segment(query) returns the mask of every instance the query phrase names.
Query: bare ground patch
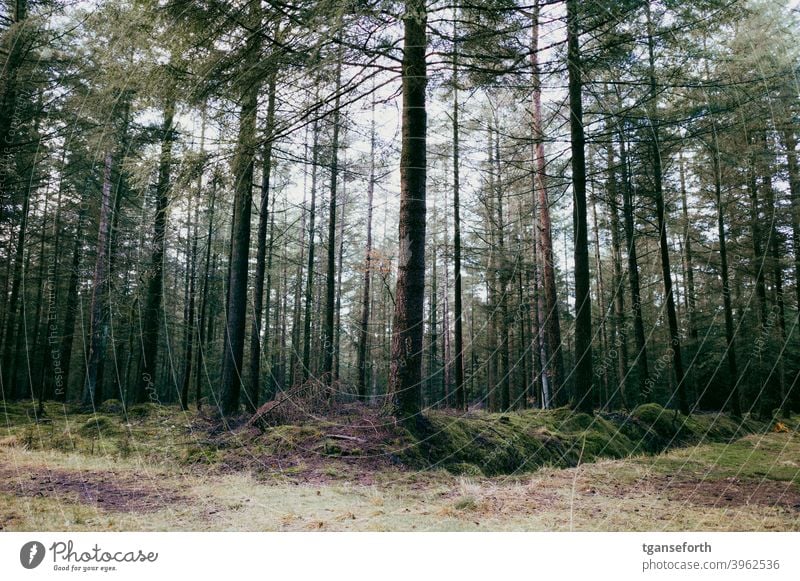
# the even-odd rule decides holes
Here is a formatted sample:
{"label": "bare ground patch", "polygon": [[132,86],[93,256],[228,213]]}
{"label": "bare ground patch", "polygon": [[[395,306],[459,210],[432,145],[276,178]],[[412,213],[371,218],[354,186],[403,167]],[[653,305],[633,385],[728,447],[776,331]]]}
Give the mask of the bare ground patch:
{"label": "bare ground patch", "polygon": [[683,501],[693,505],[720,508],[729,508],[749,506],[778,507],[800,511],[800,487],[791,482],[785,481],[750,479],[730,477],[722,479],[715,479],[680,481],[666,481],[656,484],[656,489],[672,501]]}
{"label": "bare ground patch", "polygon": [[174,506],[177,502],[186,502],[186,498],[164,484],[159,486],[127,474],[110,471],[70,471],[58,469],[49,469],[32,466],[20,466],[19,470],[7,466],[0,466],[0,491],[23,497],[41,497],[70,499],[108,512],[131,512],[150,513]]}

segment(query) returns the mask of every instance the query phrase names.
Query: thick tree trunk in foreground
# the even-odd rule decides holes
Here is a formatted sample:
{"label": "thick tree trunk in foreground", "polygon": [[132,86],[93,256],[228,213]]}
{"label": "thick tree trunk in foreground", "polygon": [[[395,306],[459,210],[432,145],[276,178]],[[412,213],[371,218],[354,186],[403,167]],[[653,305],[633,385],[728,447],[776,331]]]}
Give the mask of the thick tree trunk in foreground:
{"label": "thick tree trunk in foreground", "polygon": [[455,370],[454,404],[457,409],[463,410],[467,409],[467,402],[464,383],[464,351],[461,258],[460,186],[459,115],[458,86],[458,44],[454,46],[453,77],[453,107],[452,120],[453,142],[453,205],[454,227],[454,323],[455,357],[454,362]]}
{"label": "thick tree trunk in foreground", "polygon": [[399,219],[399,237],[400,251],[398,260],[391,351],[389,386],[391,414],[403,421],[412,420],[420,411],[420,391],[423,345],[422,318],[425,288],[426,174],[427,160],[426,149],[427,122],[425,93],[427,84],[426,67],[426,13],[425,0],[407,0],[404,18],[405,37],[402,68],[403,78],[402,140],[400,165],[401,177],[401,203]]}
{"label": "thick tree trunk in foreground", "polygon": [[[261,388],[260,375],[261,375],[263,311],[267,233],[267,226],[269,222],[269,201],[272,154],[272,143],[274,127],[276,79],[274,74],[269,80],[267,117],[265,131],[265,140],[262,152],[262,170],[261,193],[259,208],[259,220],[256,243],[257,247],[256,266],[253,289],[253,319],[251,328],[250,353],[249,387],[245,403],[246,408],[252,412],[256,410],[259,403]],[[270,316],[267,311],[267,321]]]}
{"label": "thick tree trunk in foreground", "polygon": [[[247,312],[248,264],[251,228],[252,191],[255,151],[256,119],[259,83],[253,81],[244,96],[240,112],[240,125],[236,150],[231,169],[235,184],[227,293],[221,385],[221,411],[224,416],[231,416],[239,411],[239,407],[243,370],[244,338]],[[252,52],[257,52],[257,47],[249,47]]]}
{"label": "thick tree trunk in foreground", "polygon": [[585,139],[583,123],[581,67],[580,57],[578,15],[578,2],[574,0],[567,0],[567,20],[569,95],[574,209],[574,244],[576,315],[575,334],[575,355],[576,361],[575,376],[574,405],[580,411],[591,413],[593,406],[592,337],[590,278],[588,250],[586,187]]}

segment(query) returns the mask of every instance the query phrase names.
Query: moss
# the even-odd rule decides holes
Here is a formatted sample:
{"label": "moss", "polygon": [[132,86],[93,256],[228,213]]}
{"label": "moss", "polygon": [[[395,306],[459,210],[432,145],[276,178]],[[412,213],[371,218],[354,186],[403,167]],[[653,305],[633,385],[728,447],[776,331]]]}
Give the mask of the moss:
{"label": "moss", "polygon": [[111,437],[119,434],[120,428],[117,421],[105,416],[99,415],[91,418],[78,428],[77,433],[81,436],[88,438],[94,438]]}
{"label": "moss", "polygon": [[290,425],[286,424],[269,428],[265,430],[263,434],[256,439],[255,443],[262,445],[267,453],[283,452],[301,449],[310,449],[324,437],[319,427],[315,426],[304,426]]}
{"label": "moss", "polygon": [[[704,443],[731,442],[751,433],[771,431],[773,425],[750,418],[738,419],[722,414],[696,414],[688,417],[655,404],[642,404],[628,414],[622,412],[585,414],[562,408],[551,410],[528,410],[495,414],[472,412],[461,417],[450,412],[428,411],[422,429],[412,431],[394,424],[383,433],[349,439],[329,436],[341,433],[341,418],[312,420],[304,425],[281,425],[259,431],[249,430],[220,431],[215,421],[179,410],[176,406],[162,406],[149,403],[130,407],[127,419],[113,413],[81,414],[74,408],[51,402],[44,407],[52,423],[45,425],[34,421],[31,402],[5,404],[3,408],[12,418],[7,435],[24,448],[66,451],[97,450],[124,458],[135,454],[152,461],[209,464],[230,460],[235,464],[238,457],[292,456],[293,461],[324,455],[366,460],[382,458],[407,468],[444,471],[470,476],[491,476],[531,471],[541,467],[569,467],[603,458],[623,458],[645,453],[658,454],[669,448]],[[108,400],[103,409],[114,410],[118,402]],[[778,475],[790,479],[791,465]],[[758,468],[765,473],[769,465]]]}
{"label": "moss", "polygon": [[199,464],[210,465],[219,462],[222,458],[222,452],[217,449],[207,447],[195,446],[191,446],[186,451],[182,461],[185,464]]}
{"label": "moss", "polygon": [[99,406],[98,411],[105,414],[118,414],[123,413],[124,409],[124,405],[120,400],[116,399],[110,399],[106,400]]}
{"label": "moss", "polygon": [[455,474],[483,474],[489,476],[532,470],[542,466],[567,467],[601,458],[623,458],[643,453],[658,453],[668,448],[707,441],[727,442],[757,430],[761,424],[753,421],[740,422],[722,414],[704,414],[688,417],[653,403],[637,407],[630,415],[620,413],[591,415],[573,412],[566,408],[545,411],[533,410],[502,414],[487,414],[459,417],[433,411],[428,413],[430,428],[427,434],[406,434],[405,441],[411,443],[399,452],[401,462],[412,467],[443,468]]}
{"label": "moss", "polygon": [[128,407],[127,414],[129,418],[146,418],[158,414],[161,410],[162,406],[155,403],[143,403]]}

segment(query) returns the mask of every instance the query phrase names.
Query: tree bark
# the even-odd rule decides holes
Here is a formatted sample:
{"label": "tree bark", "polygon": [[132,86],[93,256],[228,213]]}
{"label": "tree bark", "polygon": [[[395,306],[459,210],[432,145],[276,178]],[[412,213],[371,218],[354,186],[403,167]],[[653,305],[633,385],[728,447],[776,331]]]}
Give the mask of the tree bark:
{"label": "tree bark", "polygon": [[400,166],[401,178],[401,191],[399,221],[399,235],[400,251],[398,260],[391,351],[389,388],[391,413],[401,421],[411,421],[420,412],[420,387],[422,367],[422,315],[425,289],[426,171],[427,166],[426,145],[427,126],[426,103],[426,29],[427,17],[425,0],[406,0],[404,18],[403,80],[402,137]]}
{"label": "tree bark", "polygon": [[326,287],[325,325],[323,333],[323,380],[328,387],[332,386],[335,351],[334,335],[336,272],[336,216],[337,212],[339,145],[340,123],[340,104],[342,55],[340,47],[336,71],[336,96],[334,101],[333,120],[333,132],[331,144],[330,177],[327,256]]}
{"label": "tree bark", "polygon": [[576,312],[575,335],[575,357],[576,361],[575,374],[574,404],[577,410],[591,414],[593,407],[592,334],[590,279],[588,248],[586,187],[585,138],[583,123],[581,64],[579,40],[578,9],[578,0],[567,0],[567,29],[570,119],[573,194],[574,202],[574,247]]}
{"label": "tree bark", "polygon": [[211,198],[208,211],[208,225],[206,237],[206,248],[205,252],[203,286],[199,317],[199,325],[197,371],[195,379],[195,391],[196,406],[199,411],[202,405],[202,384],[201,379],[206,372],[206,354],[210,323],[207,319],[207,315],[211,270],[211,255],[214,226],[214,211],[217,189],[217,175],[211,177]]}
{"label": "tree bark", "polygon": [[464,382],[464,351],[463,328],[462,282],[461,261],[461,229],[460,206],[460,140],[459,117],[458,82],[458,40],[454,41],[453,70],[453,106],[452,123],[453,145],[453,184],[454,248],[454,303],[455,379],[454,398],[455,407],[460,410],[467,410],[467,403]]}
{"label": "tree bark", "polygon": [[[243,375],[243,362],[244,340],[247,310],[248,266],[251,226],[252,190],[254,172],[256,117],[260,83],[252,79],[244,92],[240,112],[240,124],[236,149],[231,169],[235,181],[227,293],[221,383],[221,412],[224,417],[238,413]],[[248,41],[248,63],[254,64],[260,53],[260,36],[254,33]]]}
{"label": "tree bark", "polygon": [[376,138],[375,115],[375,103],[373,99],[372,106],[372,112],[370,144],[370,167],[367,188],[367,220],[366,245],[360,321],[360,332],[357,357],[358,383],[358,396],[364,401],[367,397],[367,357],[369,337],[370,305],[370,295],[372,275],[372,229],[375,176],[375,154]]}
{"label": "tree bark", "polygon": [[608,211],[610,215],[610,221],[612,244],[613,281],[614,297],[613,337],[617,363],[617,391],[622,404],[627,407],[627,397],[628,350],[625,308],[625,300],[622,270],[618,192],[614,162],[614,151],[612,140],[613,131],[609,131],[609,140],[606,147],[607,165]]}
{"label": "tree bark", "polygon": [[[259,209],[259,220],[256,243],[257,247],[256,266],[253,288],[253,319],[251,328],[250,349],[249,389],[246,398],[245,405],[248,411],[253,412],[258,408],[261,389],[261,359],[263,355],[261,336],[263,331],[263,309],[267,230],[269,219],[270,182],[272,163],[272,151],[274,127],[275,107],[276,75],[270,77],[268,84],[268,103],[264,142],[262,153],[262,171],[261,194]],[[266,312],[267,320],[270,312]]]}
{"label": "tree bark", "polygon": [[541,264],[542,307],[543,338],[542,345],[544,370],[547,382],[548,402],[557,406],[566,405],[568,398],[565,383],[559,307],[553,248],[549,198],[546,183],[546,165],[541,105],[541,90],[540,69],[538,60],[539,28],[539,10],[540,0],[534,2],[530,58],[532,73],[533,99],[532,133],[534,148],[534,185],[538,200],[538,251]]}
{"label": "tree bark", "polygon": [[157,399],[157,360],[160,325],[163,314],[162,304],[163,296],[165,241],[168,211],[173,133],[173,119],[175,111],[175,97],[169,96],[165,104],[162,128],[162,138],[158,180],[156,188],[156,207],[153,230],[153,246],[150,264],[150,277],[148,282],[142,334],[142,360],[141,365],[142,373],[137,383],[138,387],[134,399],[135,403],[142,403],[151,400]]}
{"label": "tree bark", "polygon": [[305,302],[304,322],[302,375],[304,383],[309,378],[311,371],[312,310],[313,298],[315,235],[316,196],[317,182],[318,150],[319,128],[315,120],[313,130],[312,161],[311,196],[309,215],[309,245]]}

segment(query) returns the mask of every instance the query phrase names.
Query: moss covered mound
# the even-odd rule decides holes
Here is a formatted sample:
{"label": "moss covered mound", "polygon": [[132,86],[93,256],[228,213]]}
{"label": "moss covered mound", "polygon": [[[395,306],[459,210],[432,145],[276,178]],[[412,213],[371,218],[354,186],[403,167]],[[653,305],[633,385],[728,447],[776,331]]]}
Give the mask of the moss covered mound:
{"label": "moss covered mound", "polygon": [[620,458],[643,453],[656,453],[672,447],[704,442],[730,441],[756,431],[767,429],[766,425],[750,420],[738,421],[721,414],[700,414],[687,417],[653,403],[637,407],[629,414],[618,413],[589,415],[564,408],[546,411],[534,410],[502,414],[485,414],[459,417],[435,412],[429,414],[430,427],[422,433],[407,436],[412,443],[399,454],[403,462],[415,467],[440,467],[456,473],[494,475],[528,471],[544,466],[568,467],[602,458]]}
{"label": "moss covered mound", "polygon": [[[644,404],[627,413],[577,413],[570,409],[528,410],[494,415],[479,411],[462,414],[433,410],[426,412],[424,426],[412,433],[374,407],[356,403],[338,405],[327,416],[310,416],[294,424],[256,427],[239,418],[239,426],[233,428],[212,417],[171,406],[161,406],[150,403],[132,406],[125,413],[115,413],[120,405],[113,400],[96,413],[88,413],[76,407],[47,402],[43,415],[37,413],[32,401],[0,405],[6,429],[0,436],[10,446],[12,442],[30,449],[51,449],[65,452],[143,457],[152,461],[218,467],[223,470],[250,469],[287,471],[287,467],[305,466],[321,472],[343,464],[353,471],[368,473],[389,469],[440,469],[471,476],[490,476],[531,471],[544,466],[569,467],[599,459],[658,453],[669,448],[712,442],[729,442],[753,433],[771,431],[774,423],[735,418],[722,414],[695,414],[688,417],[654,404]],[[783,429],[798,430],[796,417]]]}

